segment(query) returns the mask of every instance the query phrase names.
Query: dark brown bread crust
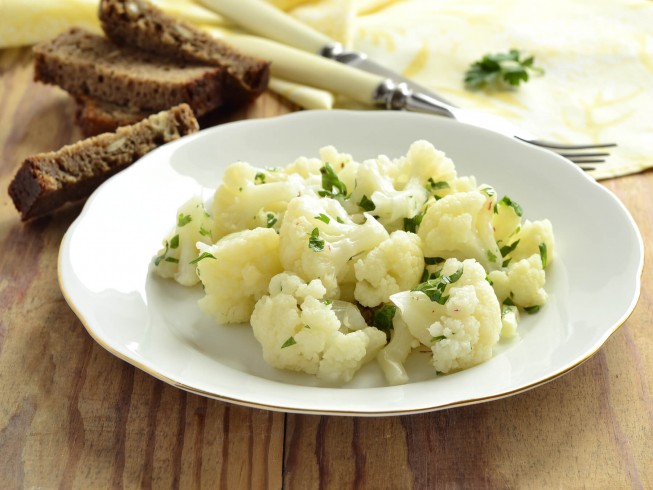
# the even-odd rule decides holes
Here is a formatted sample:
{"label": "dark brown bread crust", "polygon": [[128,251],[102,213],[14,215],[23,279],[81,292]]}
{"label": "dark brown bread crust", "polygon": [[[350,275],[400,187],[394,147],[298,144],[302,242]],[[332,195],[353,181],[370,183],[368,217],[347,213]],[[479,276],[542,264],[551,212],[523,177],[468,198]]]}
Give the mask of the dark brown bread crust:
{"label": "dark brown bread crust", "polygon": [[104,31],[109,38],[117,44],[132,46],[164,56],[183,59],[187,61],[226,68],[225,84],[229,89],[230,99],[225,98],[225,104],[237,104],[260,95],[267,87],[269,76],[269,62],[240,53],[228,44],[190,25],[173,18],[145,0],[101,0],[99,8],[99,17]]}
{"label": "dark brown bread crust", "polygon": [[184,63],[125,48],[119,48],[104,37],[93,34],[78,28],[73,28],[54,39],[33,47],[35,65],[34,80],[57,85],[77,97],[89,97],[113,103],[124,108],[154,111],[164,110],[182,103],[187,103],[199,117],[223,104],[225,70],[218,67]]}
{"label": "dark brown bread crust", "polygon": [[52,212],[67,203],[86,198],[103,182],[116,173],[125,168],[153,149],[182,136],[198,131],[199,125],[190,107],[184,103],[167,111],[163,111],[133,125],[122,127],[113,133],[105,133],[64,147],[57,151],[35,155],[24,160],[9,187],[9,193],[23,221]]}

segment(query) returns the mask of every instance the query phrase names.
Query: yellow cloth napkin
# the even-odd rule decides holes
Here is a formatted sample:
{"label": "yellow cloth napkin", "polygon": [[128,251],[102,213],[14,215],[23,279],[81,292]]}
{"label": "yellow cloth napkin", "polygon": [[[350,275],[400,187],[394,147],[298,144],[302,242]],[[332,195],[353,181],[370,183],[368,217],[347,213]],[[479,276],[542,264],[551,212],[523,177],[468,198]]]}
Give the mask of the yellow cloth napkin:
{"label": "yellow cloth napkin", "polygon": [[[494,2],[479,0],[267,0],[294,17],[355,49],[368,53],[370,57],[438,92],[460,107],[479,109],[499,115],[519,124],[542,139],[564,142],[617,142],[608,161],[590,174],[599,179],[634,173],[652,167],[653,106],[653,3],[649,0],[551,0],[547,2],[532,0],[498,0]],[[99,31],[96,16],[97,0],[0,0],[0,47],[30,44],[52,37],[73,24]],[[488,53],[505,51],[512,47],[535,55],[537,64],[546,69],[543,76],[535,77],[517,90],[501,92],[470,92],[463,87],[463,74],[471,63]],[[191,0],[156,0],[156,5],[198,26],[231,28],[225,20]],[[334,100],[330,93],[274,79],[271,88],[305,108],[331,108]],[[347,106],[336,98],[336,107]]]}

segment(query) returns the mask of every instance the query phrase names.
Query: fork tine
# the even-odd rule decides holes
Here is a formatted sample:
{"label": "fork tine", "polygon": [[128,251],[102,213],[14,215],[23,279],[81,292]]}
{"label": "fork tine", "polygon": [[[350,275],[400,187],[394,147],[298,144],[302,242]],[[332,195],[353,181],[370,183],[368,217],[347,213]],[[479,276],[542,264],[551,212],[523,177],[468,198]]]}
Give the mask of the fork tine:
{"label": "fork tine", "polygon": [[609,156],[609,152],[603,152],[581,153],[569,153],[561,152],[560,155],[566,158],[588,158],[601,157],[605,157]]}
{"label": "fork tine", "polygon": [[530,140],[519,138],[526,142],[539,146],[552,149],[567,150],[575,150],[596,149],[614,147],[618,145],[615,143],[585,144],[564,144],[539,140]]}

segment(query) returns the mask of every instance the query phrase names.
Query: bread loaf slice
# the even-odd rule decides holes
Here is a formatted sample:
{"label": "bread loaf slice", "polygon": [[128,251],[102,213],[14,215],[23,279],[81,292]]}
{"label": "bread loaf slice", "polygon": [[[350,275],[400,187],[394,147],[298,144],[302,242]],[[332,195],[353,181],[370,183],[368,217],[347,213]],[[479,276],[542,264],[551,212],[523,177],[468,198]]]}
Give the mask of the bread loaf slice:
{"label": "bread loaf slice", "polygon": [[88,197],[100,184],[150,151],[166,143],[188,134],[198,131],[199,125],[190,107],[184,103],[168,110],[153,115],[133,125],[122,127],[111,133],[106,133],[65,146],[56,151],[31,156],[23,161],[9,187],[9,194],[23,221],[49,213],[69,202],[77,201]]}
{"label": "bread loaf slice", "polygon": [[229,104],[237,104],[261,94],[267,87],[269,76],[269,62],[243,54],[224,42],[191,25],[169,16],[146,0],[101,0],[99,8],[99,17],[105,34],[116,44],[134,47],[163,56],[181,59],[192,62],[222,67],[226,70],[225,85],[229,87],[229,98],[224,101]]}
{"label": "bread loaf slice", "polygon": [[85,97],[78,97],[76,100],[76,107],[75,120],[85,138],[107,132],[115,131],[119,127],[134,124],[146,118],[157,111],[146,111],[139,109],[131,109],[122,107],[115,104]]}
{"label": "bread loaf slice", "polygon": [[88,97],[112,103],[125,109],[137,109],[154,112],[167,109],[182,103],[187,103],[198,117],[221,106],[228,95],[225,90],[224,79],[225,70],[219,67],[188,63],[156,56],[145,52],[117,46],[103,36],[96,35],[79,28],[73,28],[51,40],[34,47],[34,78],[38,81],[57,85],[76,97]]}

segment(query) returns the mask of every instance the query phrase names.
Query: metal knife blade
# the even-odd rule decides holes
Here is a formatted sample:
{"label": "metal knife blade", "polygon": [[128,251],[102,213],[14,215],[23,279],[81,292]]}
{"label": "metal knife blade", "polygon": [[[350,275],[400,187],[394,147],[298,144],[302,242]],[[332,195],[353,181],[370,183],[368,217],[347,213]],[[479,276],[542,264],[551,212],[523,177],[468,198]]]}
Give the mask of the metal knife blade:
{"label": "metal knife blade", "polygon": [[288,14],[266,2],[259,0],[199,0],[203,5],[224,16],[249,31],[253,33],[313,54],[317,54],[363,71],[378,75],[385,79],[391,79],[397,84],[404,83],[412,90],[426,95],[438,101],[452,105],[441,96],[394,71],[370,59],[366,54],[354,51],[346,50],[341,44],[330,39],[325,35],[300,22]]}

